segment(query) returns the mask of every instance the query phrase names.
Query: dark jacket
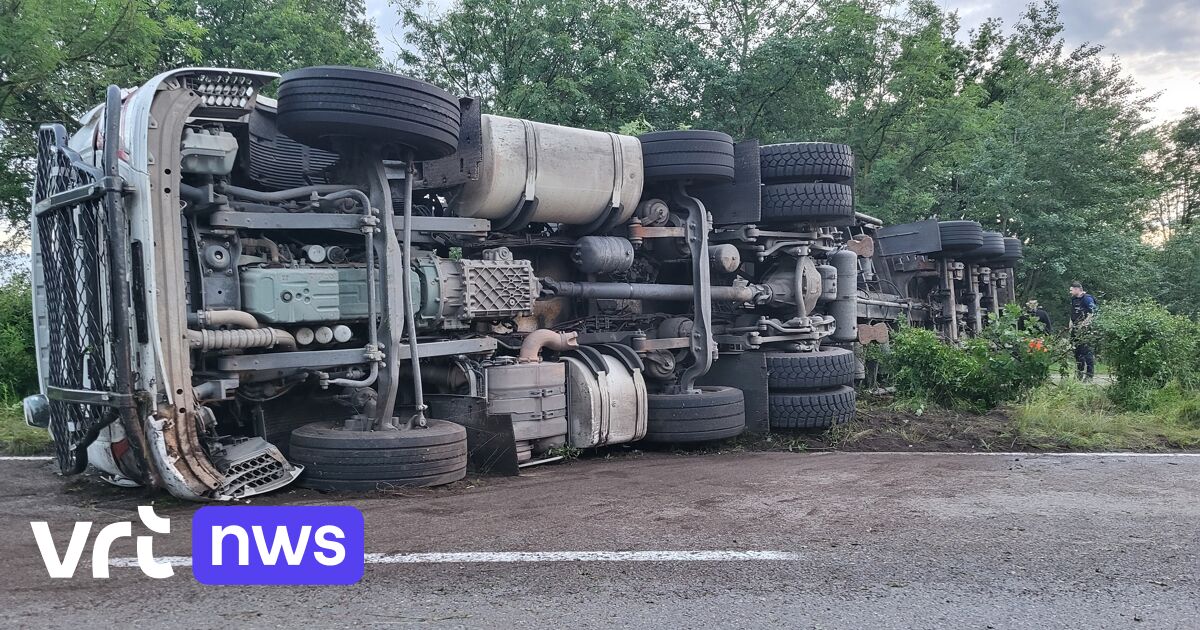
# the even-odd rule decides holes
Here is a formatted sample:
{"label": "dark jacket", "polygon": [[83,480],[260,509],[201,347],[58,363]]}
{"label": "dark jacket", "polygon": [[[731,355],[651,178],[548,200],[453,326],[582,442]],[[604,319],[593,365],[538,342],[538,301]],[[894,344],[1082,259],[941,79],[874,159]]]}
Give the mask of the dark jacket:
{"label": "dark jacket", "polygon": [[1080,296],[1071,298],[1071,323],[1077,323],[1081,322],[1089,316],[1097,312],[1097,305],[1095,299],[1089,293],[1085,293]]}
{"label": "dark jacket", "polygon": [[1045,309],[1039,307],[1031,313],[1027,311],[1023,313],[1018,321],[1018,328],[1021,330],[1026,330],[1027,322],[1030,315],[1034,317],[1041,323],[1045,333],[1049,335],[1053,331],[1050,317]]}

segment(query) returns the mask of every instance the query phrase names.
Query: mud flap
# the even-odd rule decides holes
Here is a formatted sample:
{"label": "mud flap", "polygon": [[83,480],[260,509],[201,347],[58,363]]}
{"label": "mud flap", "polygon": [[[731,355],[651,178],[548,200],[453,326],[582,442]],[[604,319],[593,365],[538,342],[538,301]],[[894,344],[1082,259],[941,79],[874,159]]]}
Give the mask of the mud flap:
{"label": "mud flap", "polygon": [[481,397],[458,395],[427,395],[426,399],[430,417],[450,420],[465,427],[467,432],[468,452],[468,470],[471,474],[482,475],[517,476],[519,470],[512,418],[508,415],[488,415],[487,410],[487,400]]}

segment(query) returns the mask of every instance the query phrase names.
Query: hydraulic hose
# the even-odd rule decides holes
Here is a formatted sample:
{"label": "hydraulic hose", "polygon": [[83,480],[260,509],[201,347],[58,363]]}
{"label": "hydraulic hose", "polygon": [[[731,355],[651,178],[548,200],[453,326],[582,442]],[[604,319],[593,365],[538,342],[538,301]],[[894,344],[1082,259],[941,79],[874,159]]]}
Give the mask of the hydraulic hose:
{"label": "hydraulic hose", "polygon": [[245,330],[187,330],[187,337],[192,348],[204,351],[212,350],[279,347],[288,350],[296,350],[297,342],[292,334],[284,330],[272,328],[258,328]]}

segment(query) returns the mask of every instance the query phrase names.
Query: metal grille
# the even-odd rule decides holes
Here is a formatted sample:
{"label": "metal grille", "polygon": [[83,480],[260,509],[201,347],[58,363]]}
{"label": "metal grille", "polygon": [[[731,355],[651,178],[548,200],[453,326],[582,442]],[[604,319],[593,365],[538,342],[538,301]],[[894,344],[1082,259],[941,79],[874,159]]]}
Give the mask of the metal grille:
{"label": "metal grille", "polygon": [[[110,367],[108,318],[106,242],[102,240],[104,220],[101,199],[94,195],[82,197],[79,201],[58,205],[50,200],[54,195],[99,184],[101,171],[81,161],[80,156],[66,146],[66,130],[60,125],[45,125],[39,131],[35,196],[36,228],[47,298],[45,305],[49,336],[49,353],[46,378],[48,386],[69,390],[112,391],[113,373]],[[86,464],[85,449],[102,427],[113,419],[116,412],[112,407],[57,400],[50,396],[51,417],[50,428],[59,465],[64,474],[80,473]]]}
{"label": "metal grille", "polygon": [[536,296],[536,280],[529,261],[525,260],[508,261],[500,260],[462,260],[466,301],[464,309],[467,318],[488,319],[511,317],[531,314]]}

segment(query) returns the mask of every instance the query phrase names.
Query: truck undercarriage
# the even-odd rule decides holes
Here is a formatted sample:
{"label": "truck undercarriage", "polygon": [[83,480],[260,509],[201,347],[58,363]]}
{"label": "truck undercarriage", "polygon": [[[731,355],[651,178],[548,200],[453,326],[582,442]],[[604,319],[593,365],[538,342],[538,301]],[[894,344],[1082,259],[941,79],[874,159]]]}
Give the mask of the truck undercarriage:
{"label": "truck undercarriage", "polygon": [[854,157],[844,145],[805,143],[764,146],[707,130],[657,132],[636,137],[481,114],[479,102],[400,75],[354,68],[322,67],[290,71],[278,83],[278,100],[259,95],[278,74],[203,68],[167,72],[128,94],[110,87],[108,102],[86,115],[73,136],[58,124],[42,127],[33,214],[34,282],[42,393],[25,404],[29,423],[50,428],[64,475],[93,466],[115,484],[156,486],[188,499],[229,499],[269,491],[294,481],[325,490],[437,484],[460,480],[470,466],[508,472],[567,449],[635,442],[693,443],[776,429],[826,427],[852,419],[863,344],[884,342],[898,320],[937,328],[952,340],[978,331],[1012,297],[1012,268],[1021,259],[1020,242],[966,221],[929,221],[893,226],[854,211]]}

